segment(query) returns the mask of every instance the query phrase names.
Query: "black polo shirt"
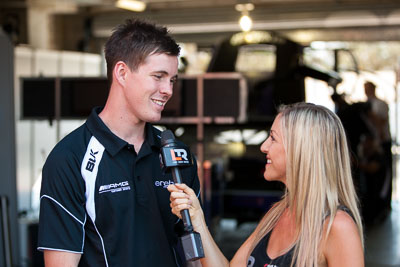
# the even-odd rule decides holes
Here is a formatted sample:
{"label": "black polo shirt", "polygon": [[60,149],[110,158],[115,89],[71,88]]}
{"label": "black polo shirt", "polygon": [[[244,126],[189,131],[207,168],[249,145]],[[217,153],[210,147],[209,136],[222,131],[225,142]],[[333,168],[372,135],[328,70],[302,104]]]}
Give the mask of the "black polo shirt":
{"label": "black polo shirt", "polygon": [[[177,245],[178,237],[176,233],[182,229],[182,223],[171,212],[169,204],[169,193],[166,188],[173,180],[170,172],[164,173],[161,168],[159,159],[160,145],[160,132],[150,124],[146,124],[146,138],[138,154],[136,154],[134,147],[112,133],[97,115],[102,109],[95,108],[85,124],[75,130],[58,143],[49,155],[43,168],[40,209],[38,249],[63,251],[82,254],[79,266],[184,266],[185,264]],[[196,165],[181,169],[184,181],[198,193],[200,189]]]}

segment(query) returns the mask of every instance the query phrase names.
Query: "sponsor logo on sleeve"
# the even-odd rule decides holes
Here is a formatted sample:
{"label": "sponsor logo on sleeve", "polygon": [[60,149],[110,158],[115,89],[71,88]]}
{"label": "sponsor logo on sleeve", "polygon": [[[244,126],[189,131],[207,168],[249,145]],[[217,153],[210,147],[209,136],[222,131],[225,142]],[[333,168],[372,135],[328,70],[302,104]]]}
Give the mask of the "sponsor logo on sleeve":
{"label": "sponsor logo on sleeve", "polygon": [[87,162],[86,169],[87,170],[91,172],[93,172],[93,170],[95,166],[96,160],[96,156],[99,152],[98,151],[94,152],[91,148],[90,152],[90,156]]}

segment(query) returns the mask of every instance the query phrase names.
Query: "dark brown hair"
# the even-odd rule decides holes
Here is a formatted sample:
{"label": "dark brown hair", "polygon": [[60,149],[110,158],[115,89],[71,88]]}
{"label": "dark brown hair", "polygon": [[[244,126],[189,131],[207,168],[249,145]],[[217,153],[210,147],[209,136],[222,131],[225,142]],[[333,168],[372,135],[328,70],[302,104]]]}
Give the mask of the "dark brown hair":
{"label": "dark brown hair", "polygon": [[131,70],[136,70],[145,60],[151,54],[163,53],[174,56],[178,56],[180,52],[180,47],[169,34],[167,28],[145,21],[136,19],[128,19],[124,24],[120,24],[113,30],[112,34],[106,42],[104,50],[107,67],[107,75],[110,85],[112,82],[112,73],[115,66],[118,61],[122,61],[126,63]]}

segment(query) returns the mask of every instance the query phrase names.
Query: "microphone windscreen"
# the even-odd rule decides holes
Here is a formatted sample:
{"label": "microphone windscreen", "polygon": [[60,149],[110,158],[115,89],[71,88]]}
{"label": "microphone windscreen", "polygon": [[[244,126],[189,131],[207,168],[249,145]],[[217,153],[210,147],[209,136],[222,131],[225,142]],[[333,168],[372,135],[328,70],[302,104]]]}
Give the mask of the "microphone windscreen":
{"label": "microphone windscreen", "polygon": [[161,145],[164,146],[164,145],[174,141],[175,139],[175,137],[171,130],[166,130],[161,133]]}

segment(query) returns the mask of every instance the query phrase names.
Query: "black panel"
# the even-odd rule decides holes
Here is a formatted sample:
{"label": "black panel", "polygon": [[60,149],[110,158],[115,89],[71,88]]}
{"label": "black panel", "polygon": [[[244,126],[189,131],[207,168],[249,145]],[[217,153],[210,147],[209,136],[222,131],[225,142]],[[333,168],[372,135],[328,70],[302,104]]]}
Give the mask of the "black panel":
{"label": "black panel", "polygon": [[238,117],[239,115],[240,101],[245,101],[245,99],[240,99],[240,79],[204,79],[204,116],[227,116]]}
{"label": "black panel", "polygon": [[88,116],[93,108],[97,106],[104,106],[109,93],[108,80],[105,78],[63,78],[61,81],[61,118],[84,118]]}
{"label": "black panel", "polygon": [[[109,90],[108,79],[99,77],[87,78],[78,77],[76,78],[60,78],[61,91],[60,92],[60,119],[79,119],[86,118],[90,113],[93,107],[98,106],[104,106],[108,95]],[[56,114],[55,110],[56,78],[22,78],[22,92],[21,115],[22,119],[54,119]]]}
{"label": "black panel", "polygon": [[[181,93],[183,101],[182,102],[182,106],[181,104],[183,116],[196,116],[197,114],[197,80],[192,78],[181,78],[180,83],[181,81]],[[206,101],[205,98],[204,101]]]}
{"label": "black panel", "polygon": [[50,119],[54,118],[55,114],[55,78],[23,78],[21,83],[22,87],[22,101],[21,105],[22,109],[21,115],[22,119]]}
{"label": "black panel", "polygon": [[[205,78],[203,83],[204,89],[204,116],[225,116],[238,117],[241,105],[241,101],[246,101],[246,99],[240,99],[240,79],[234,78],[225,79],[209,78]],[[174,88],[174,95],[165,107],[163,114],[164,117],[171,116],[197,116],[197,79],[193,78],[180,77]]]}
{"label": "black panel", "polygon": [[[61,109],[60,114],[60,119],[86,118],[90,113],[93,107],[105,105],[109,90],[108,80],[105,78],[99,78],[60,78],[61,91],[60,96]],[[240,98],[240,79],[236,78],[228,78],[224,79],[216,78],[204,78],[204,116],[223,116],[238,117],[241,105],[248,100]],[[55,115],[55,78],[26,78],[22,80],[22,119],[54,119]],[[197,79],[182,77],[178,81],[174,87],[174,95],[166,106],[163,112],[163,117],[180,116],[197,116]]]}

